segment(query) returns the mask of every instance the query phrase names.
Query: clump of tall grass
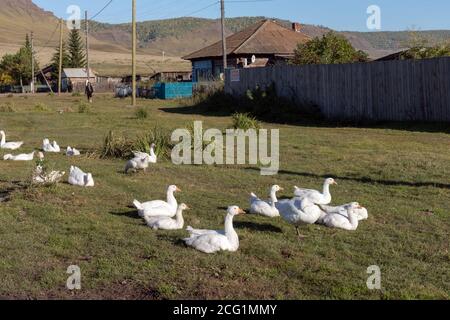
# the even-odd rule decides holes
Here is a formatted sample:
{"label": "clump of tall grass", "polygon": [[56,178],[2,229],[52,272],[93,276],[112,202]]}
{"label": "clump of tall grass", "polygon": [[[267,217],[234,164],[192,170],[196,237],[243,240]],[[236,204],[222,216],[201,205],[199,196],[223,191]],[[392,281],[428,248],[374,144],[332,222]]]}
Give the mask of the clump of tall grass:
{"label": "clump of tall grass", "polygon": [[256,118],[247,113],[235,113],[232,115],[233,127],[235,129],[241,129],[245,131],[252,129],[258,130],[261,128],[260,123]]}
{"label": "clump of tall grass", "polygon": [[111,129],[104,140],[103,145],[101,157],[104,158],[128,158],[132,154],[133,148],[133,142],[129,140],[122,135],[116,136],[114,132]]}
{"label": "clump of tall grass", "polygon": [[155,154],[159,157],[165,158],[169,158],[173,145],[171,141],[171,131],[156,125],[148,131],[138,136],[134,144],[134,148],[138,151],[149,152],[151,144],[155,144]]}
{"label": "clump of tall grass", "polygon": [[137,119],[144,119],[148,118],[148,112],[145,108],[141,107],[136,110],[135,115]]}
{"label": "clump of tall grass", "polygon": [[91,107],[88,103],[84,102],[81,102],[81,100],[78,104],[78,113],[90,113],[91,111]]}
{"label": "clump of tall grass", "polygon": [[37,103],[34,107],[34,110],[37,112],[49,112],[51,111],[50,106],[49,108],[46,104],[39,102],[41,103]]}
{"label": "clump of tall grass", "polygon": [[0,112],[5,113],[12,113],[16,112],[16,111],[13,104],[9,102],[4,103],[6,104],[1,104],[0,107]]}
{"label": "clump of tall grass", "polygon": [[73,92],[72,95],[72,97],[80,97],[81,95],[81,93],[79,92]]}
{"label": "clump of tall grass", "polygon": [[110,131],[104,140],[102,151],[102,158],[106,158],[110,157],[115,158],[122,158],[126,159],[133,156],[133,151],[139,151],[149,153],[151,145],[155,143],[155,154],[160,158],[169,158],[173,145],[171,141],[171,132],[157,125],[150,130],[140,134],[138,134],[135,140],[129,139],[121,135],[117,135],[112,131]]}

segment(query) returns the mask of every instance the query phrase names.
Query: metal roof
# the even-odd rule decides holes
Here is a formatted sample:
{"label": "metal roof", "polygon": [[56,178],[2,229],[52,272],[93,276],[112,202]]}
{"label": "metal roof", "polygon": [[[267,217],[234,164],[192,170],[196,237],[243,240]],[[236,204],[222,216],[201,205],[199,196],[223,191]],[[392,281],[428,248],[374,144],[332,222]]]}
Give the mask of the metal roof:
{"label": "metal roof", "polygon": [[[87,68],[64,68],[63,71],[65,77],[70,78],[87,78]],[[96,72],[91,69],[89,69],[90,71],[90,77],[94,77],[96,76]]]}
{"label": "metal roof", "polygon": [[[270,20],[263,20],[258,23],[228,37],[227,38],[227,54],[243,54],[259,54],[289,55],[293,53],[299,43],[303,43],[310,40],[310,37],[300,32],[296,32],[292,30],[280,25],[274,21]],[[183,57],[186,60],[194,60],[204,58],[218,57],[222,56],[222,42],[221,41]]]}

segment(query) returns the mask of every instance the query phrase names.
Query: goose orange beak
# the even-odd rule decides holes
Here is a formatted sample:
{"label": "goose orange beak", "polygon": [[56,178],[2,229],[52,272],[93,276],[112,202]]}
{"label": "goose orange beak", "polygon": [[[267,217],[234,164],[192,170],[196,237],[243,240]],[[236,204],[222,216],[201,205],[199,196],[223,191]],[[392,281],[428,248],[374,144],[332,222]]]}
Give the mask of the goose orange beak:
{"label": "goose orange beak", "polygon": [[246,214],[246,212],[242,209],[239,208],[238,213],[241,214]]}
{"label": "goose orange beak", "polygon": [[180,190],[177,186],[176,191],[178,192],[182,192],[181,189]]}

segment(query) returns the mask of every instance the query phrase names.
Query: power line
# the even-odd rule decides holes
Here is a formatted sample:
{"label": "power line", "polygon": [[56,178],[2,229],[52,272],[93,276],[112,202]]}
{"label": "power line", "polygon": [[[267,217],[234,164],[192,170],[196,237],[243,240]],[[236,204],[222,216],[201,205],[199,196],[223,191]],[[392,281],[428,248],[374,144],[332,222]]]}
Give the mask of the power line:
{"label": "power line", "polygon": [[98,16],[111,5],[114,0],[110,0],[102,9],[90,18],[90,20],[92,20]]}

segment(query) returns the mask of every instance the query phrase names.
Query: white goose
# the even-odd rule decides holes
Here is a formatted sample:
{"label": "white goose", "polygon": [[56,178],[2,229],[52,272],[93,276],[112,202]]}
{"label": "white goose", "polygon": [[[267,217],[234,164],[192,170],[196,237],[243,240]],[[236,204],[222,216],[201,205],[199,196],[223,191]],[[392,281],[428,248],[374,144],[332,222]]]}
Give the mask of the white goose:
{"label": "white goose", "polygon": [[178,206],[175,219],[165,216],[155,216],[153,217],[144,215],[144,219],[149,227],[155,230],[179,230],[183,228],[184,224],[183,211],[191,209],[185,204],[183,203]]}
{"label": "white goose", "polygon": [[[339,206],[334,207],[325,205],[318,206],[322,209],[323,213],[317,222],[317,223],[322,224],[324,224],[323,219],[329,214],[337,214],[341,215],[345,217],[348,217],[348,208],[352,206],[354,204],[356,204],[356,202],[351,202],[353,203],[350,203]],[[360,208],[353,208],[352,210],[356,216],[359,222],[360,221],[368,219],[368,211],[366,208],[362,207]]]}
{"label": "white goose", "polygon": [[66,155],[71,157],[74,156],[79,156],[81,154],[80,151],[75,148],[73,148],[69,146],[68,146],[66,150]]}
{"label": "white goose", "polygon": [[157,163],[157,156],[154,151],[154,150],[156,146],[153,142],[150,147],[150,154],[142,152],[137,151],[133,151],[134,156],[137,158],[146,158],[148,162],[153,164]]}
{"label": "white goose", "polygon": [[314,224],[320,217],[323,212],[320,208],[316,205],[308,198],[295,198],[287,202],[282,202],[278,207],[280,214],[285,221],[295,226],[299,238],[304,238],[305,236],[301,235],[298,228],[302,225],[310,224]]}
{"label": "white goose", "polygon": [[71,166],[68,180],[69,184],[77,186],[86,187],[94,187],[95,183],[93,177],[91,173],[84,173],[81,169],[77,168],[79,167]]}
{"label": "white goose", "polygon": [[10,154],[8,154],[4,155],[3,159],[5,160],[16,161],[32,161],[34,158],[35,151],[31,152],[33,153],[27,154],[20,154],[15,156]]}
{"label": "white goose", "polygon": [[276,204],[278,201],[276,196],[276,192],[284,190],[279,185],[273,185],[270,190],[270,202],[264,201],[260,199],[253,193],[251,193],[250,204],[250,213],[254,214],[258,214],[269,217],[276,217],[280,216],[278,209],[276,208]]}
{"label": "white goose", "polygon": [[164,216],[171,217],[175,216],[178,206],[177,200],[174,195],[175,192],[182,192],[176,185],[172,185],[168,187],[167,194],[167,201],[160,200],[156,200],[143,203],[141,203],[137,200],[133,200],[133,205],[138,209],[138,213],[140,217],[149,216]]}
{"label": "white goose", "polygon": [[20,148],[23,144],[23,142],[6,142],[6,135],[4,131],[0,131],[1,138],[0,143],[0,149],[16,150]]}
{"label": "white goose", "polygon": [[363,208],[358,203],[350,203],[350,204],[346,206],[347,214],[343,215],[339,213],[331,213],[326,215],[323,219],[323,224],[329,227],[334,228],[338,228],[350,231],[357,230],[359,222],[357,213],[355,211]]}
{"label": "white goose", "polygon": [[225,229],[220,231],[210,230],[204,230],[194,229],[188,226],[187,230],[190,234],[190,237],[182,240],[188,245],[204,253],[214,253],[220,251],[229,251],[234,252],[238,250],[239,246],[239,238],[233,226],[233,220],[234,216],[246,213],[237,206],[230,206],[227,211],[227,215],[225,219]]}
{"label": "white goose", "polygon": [[298,188],[297,186],[293,187],[295,188],[295,193],[294,191],[295,196],[304,199],[302,198],[307,198],[312,202],[315,204],[320,205],[326,205],[330,203],[331,203],[332,198],[330,192],[330,185],[337,185],[337,182],[332,178],[327,178],[324,183],[323,188],[323,193],[320,192],[316,190]]}
{"label": "white goose", "polygon": [[44,139],[42,148],[44,152],[57,153],[61,152],[60,151],[60,147],[55,140],[53,143],[50,143],[49,139]]}
{"label": "white goose", "polygon": [[35,169],[32,179],[33,183],[38,184],[43,184],[45,185],[50,184],[54,184],[59,182],[65,174],[65,172],[59,171],[52,171],[49,173],[45,173],[43,167],[39,164]]}

